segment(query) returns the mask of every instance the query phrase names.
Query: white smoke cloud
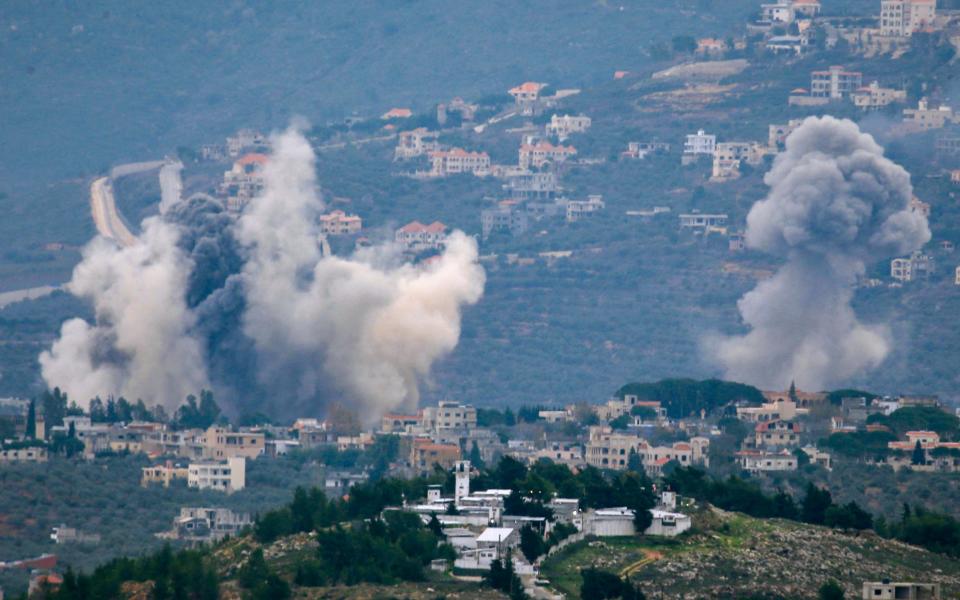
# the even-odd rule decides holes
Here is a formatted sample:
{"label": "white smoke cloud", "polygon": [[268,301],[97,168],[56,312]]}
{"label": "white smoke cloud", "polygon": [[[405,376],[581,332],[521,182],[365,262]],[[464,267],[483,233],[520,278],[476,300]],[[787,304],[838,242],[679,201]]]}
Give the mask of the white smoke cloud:
{"label": "white smoke cloud", "polygon": [[765,179],[771,193],[753,206],[747,218],[746,242],[748,246],[786,257],[786,264],[770,279],[761,283],[738,302],[742,319],[752,330],[743,336],[710,336],[704,341],[709,355],[724,368],[727,377],[765,387],[783,387],[793,380],[805,388],[822,389],[879,366],[889,353],[891,341],[887,327],[860,324],[850,305],[854,284],[868,262],[906,254],[922,247],[931,237],[925,216],[907,207],[913,193],[908,172],[883,156],[883,149],[851,121],[825,117],[808,119],[787,139],[785,152],[778,156]]}
{"label": "white smoke cloud", "polygon": [[184,289],[192,266],[177,246],[177,229],[156,217],[145,220],[143,234],[134,246],[120,248],[99,237],[85,249],[82,261],[75,269],[67,290],[92,303],[95,315],[94,325],[75,318],[63,323],[60,338],[39,357],[44,380],[51,386],[58,386],[83,407],[95,396],[122,395],[130,399],[141,398],[169,409],[175,408],[186,395],[209,386],[200,344],[188,334],[194,320],[184,301]]}
{"label": "white smoke cloud", "polygon": [[426,265],[384,266],[383,252],[360,253],[349,260],[331,256],[323,257],[316,217],[324,208],[315,187],[313,150],[299,132],[292,130],[274,138],[275,155],[265,169],[265,192],[251,204],[238,223],[237,238],[250,248],[250,257],[243,270],[247,288],[247,310],[244,316],[244,331],[256,343],[264,381],[279,377],[295,377],[300,394],[314,395],[330,381],[358,403],[359,415],[369,418],[400,407],[415,407],[420,383],[428,375],[434,362],[454,349],[459,339],[461,307],[477,302],[482,294],[485,276],[477,261],[477,243],[458,231],[451,235],[444,253]]}
{"label": "white smoke cloud", "polygon": [[[82,405],[94,396],[121,395],[174,410],[188,394],[210,387],[246,394],[246,410],[310,410],[319,414],[333,400],[347,402],[364,419],[373,420],[388,409],[414,408],[433,364],[457,347],[462,307],[479,301],[486,276],[477,261],[477,243],[460,232],[453,232],[443,253],[418,265],[403,263],[393,245],[369,249],[348,258],[325,256],[318,218],[324,207],[316,188],[314,154],[307,140],[295,128],[273,138],[275,151],[265,168],[265,191],[250,203],[235,224],[208,201],[186,202],[166,215],[145,220],[141,238],[133,247],[119,248],[100,238],[90,243],[68,289],[94,305],[95,323],[74,319],[64,323],[59,340],[39,357],[46,384],[60,387]],[[232,365],[215,370],[220,381],[210,381],[208,365]],[[256,378],[237,371],[236,365],[250,365],[256,372]],[[255,381],[253,391],[237,381]]]}

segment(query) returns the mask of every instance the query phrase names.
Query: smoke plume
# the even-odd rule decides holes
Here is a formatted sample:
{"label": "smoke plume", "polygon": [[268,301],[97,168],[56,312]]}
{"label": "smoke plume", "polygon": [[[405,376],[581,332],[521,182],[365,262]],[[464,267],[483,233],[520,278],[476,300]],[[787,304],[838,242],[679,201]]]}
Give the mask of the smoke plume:
{"label": "smoke plume", "polygon": [[883,156],[883,149],[851,121],[825,117],[808,119],[787,138],[785,151],[778,156],[764,182],[771,188],[767,197],[754,205],[747,216],[746,245],[786,258],[786,263],[778,272],[742,297],[737,306],[750,331],[740,336],[707,338],[706,350],[724,369],[728,378],[766,387],[785,387],[791,380],[808,389],[822,389],[880,365],[891,349],[887,327],[859,323],[850,305],[854,286],[866,263],[907,254],[922,247],[931,237],[925,216],[908,208],[912,193],[909,173]]}
{"label": "smoke plume", "polygon": [[175,410],[187,394],[212,386],[220,403],[235,412],[262,411],[277,415],[322,414],[333,401],[352,405],[362,418],[373,419],[387,410],[415,407],[433,364],[457,347],[462,307],[479,301],[486,277],[478,263],[476,242],[459,231],[450,235],[444,252],[417,265],[403,261],[400,249],[389,243],[342,257],[329,255],[317,219],[325,208],[316,187],[313,150],[297,129],[273,136],[274,153],[264,169],[265,189],[237,219],[211,198],[194,197],[177,204],[162,216],[146,219],[138,244],[121,249],[99,238],[90,243],[68,289],[95,305],[95,324],[76,319],[64,323],[59,340],[40,359],[46,384],[60,386],[82,405],[95,396],[122,395]]}

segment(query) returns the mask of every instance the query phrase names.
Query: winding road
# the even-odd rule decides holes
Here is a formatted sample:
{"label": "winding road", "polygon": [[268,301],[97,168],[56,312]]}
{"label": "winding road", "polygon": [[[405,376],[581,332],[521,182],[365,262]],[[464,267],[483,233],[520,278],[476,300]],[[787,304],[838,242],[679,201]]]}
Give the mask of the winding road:
{"label": "winding road", "polygon": [[171,206],[179,201],[182,191],[180,172],[184,165],[178,161],[164,160],[120,165],[112,169],[109,176],[97,178],[90,185],[90,207],[92,217],[99,235],[112,240],[122,247],[133,246],[138,239],[127,226],[118,210],[112,184],[113,180],[123,176],[159,168],[159,178],[161,190],[161,200],[160,209],[163,213]]}

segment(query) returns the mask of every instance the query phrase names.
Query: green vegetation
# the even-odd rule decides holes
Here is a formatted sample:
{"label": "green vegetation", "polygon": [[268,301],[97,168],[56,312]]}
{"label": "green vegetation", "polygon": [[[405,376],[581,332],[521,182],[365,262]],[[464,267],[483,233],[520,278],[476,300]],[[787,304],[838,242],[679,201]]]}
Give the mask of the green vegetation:
{"label": "green vegetation", "polygon": [[937,432],[945,442],[960,439],[960,418],[941,409],[933,407],[907,407],[896,410],[889,415],[878,414],[870,415],[867,420],[868,424],[874,424],[883,425],[891,429],[898,438],[903,439],[907,431],[918,430],[925,430]]}
{"label": "green vegetation", "polygon": [[681,418],[698,414],[702,409],[710,413],[738,401],[759,404],[764,401],[762,393],[753,386],[713,379],[702,381],[687,379],[665,379],[655,383],[632,383],[622,386],[615,395],[621,398],[628,394],[637,395],[639,399],[649,401],[659,401],[666,410],[668,415],[673,418]]}

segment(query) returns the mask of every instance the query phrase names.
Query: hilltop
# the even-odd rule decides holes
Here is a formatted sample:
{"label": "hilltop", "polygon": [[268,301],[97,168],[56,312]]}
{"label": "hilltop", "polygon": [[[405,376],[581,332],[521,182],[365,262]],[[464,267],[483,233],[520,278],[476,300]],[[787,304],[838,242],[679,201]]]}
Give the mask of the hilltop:
{"label": "hilltop", "polygon": [[540,573],[568,598],[579,598],[580,568],[595,567],[629,576],[649,597],[694,598],[733,598],[762,592],[766,597],[815,598],[819,587],[828,580],[835,580],[845,588],[848,597],[859,597],[862,582],[888,578],[906,581],[929,581],[941,583],[945,598],[960,591],[960,560],[880,537],[871,532],[854,535],[827,528],[778,519],[759,519],[708,507],[695,514],[692,534],[672,539],[658,540],[644,537],[585,540],[567,547],[545,561]]}

